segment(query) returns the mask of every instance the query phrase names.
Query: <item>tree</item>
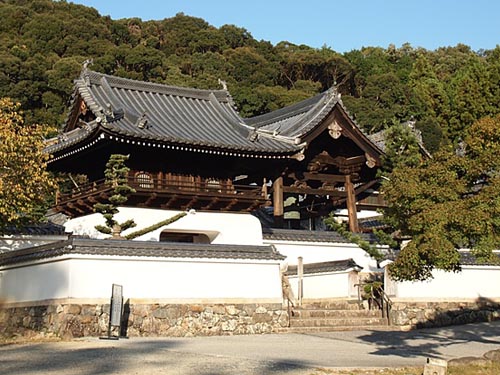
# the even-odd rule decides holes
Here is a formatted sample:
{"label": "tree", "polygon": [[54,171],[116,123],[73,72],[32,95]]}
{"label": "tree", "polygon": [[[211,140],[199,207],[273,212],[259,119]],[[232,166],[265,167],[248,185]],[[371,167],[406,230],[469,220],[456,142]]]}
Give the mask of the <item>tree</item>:
{"label": "tree", "polygon": [[0,99],[0,229],[1,233],[7,226],[18,226],[39,221],[43,218],[47,201],[55,191],[55,182],[46,170],[46,166],[49,156],[43,152],[44,145],[43,128],[38,125],[25,125],[22,115],[18,112],[20,105],[14,103],[9,99]]}
{"label": "tree", "polygon": [[428,159],[416,165],[404,165],[396,167],[389,176],[389,180],[384,183],[384,194],[389,207],[385,214],[389,224],[398,230],[400,234],[412,240],[404,247],[390,269],[394,278],[400,280],[422,280],[431,278],[433,269],[437,268],[449,271],[460,271],[460,255],[457,250],[461,248],[470,248],[480,261],[493,261],[492,250],[500,245],[500,115],[493,118],[484,118],[474,123],[467,131],[462,147],[458,150],[446,149],[436,153],[432,159]]}
{"label": "tree", "polygon": [[94,208],[95,212],[101,213],[105,219],[105,225],[100,225],[94,226],[98,231],[105,234],[112,234],[113,238],[121,238],[121,233],[126,230],[136,225],[133,219],[120,223],[115,220],[114,216],[119,212],[118,207],[126,202],[128,199],[127,195],[136,191],[127,184],[127,176],[129,169],[125,164],[129,157],[128,155],[112,154],[106,166],[105,173],[106,181],[113,189],[113,195],[108,199],[108,203],[95,203]]}

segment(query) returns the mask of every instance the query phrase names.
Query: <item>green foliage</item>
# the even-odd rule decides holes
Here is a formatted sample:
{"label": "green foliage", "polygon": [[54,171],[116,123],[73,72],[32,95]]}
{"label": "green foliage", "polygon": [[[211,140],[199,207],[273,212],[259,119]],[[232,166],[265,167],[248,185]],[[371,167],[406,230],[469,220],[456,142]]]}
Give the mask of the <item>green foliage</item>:
{"label": "green foliage", "polygon": [[376,247],[376,245],[370,244],[368,241],[364,240],[358,235],[349,231],[344,223],[337,223],[331,214],[329,217],[325,219],[325,223],[328,227],[342,236],[351,242],[358,245],[362,249],[368,253],[371,257],[379,261],[383,259],[383,257],[379,250]]}
{"label": "green foliage", "polygon": [[241,114],[246,117],[262,114],[327,89],[336,83],[345,103],[360,125],[369,133],[389,127],[394,122],[404,122],[412,116],[419,122],[434,125],[422,127],[422,134],[428,149],[434,152],[443,144],[456,142],[463,137],[462,132],[481,116],[498,114],[500,110],[500,49],[476,53],[462,45],[429,51],[406,44],[398,48],[391,44],[388,48],[366,47],[342,55],[327,47],[317,49],[284,41],[274,46],[268,41],[256,41],[247,30],[234,25],[212,26],[202,19],[180,13],[164,20],[143,21],[138,18],[114,20],[100,15],[95,9],[63,1],[39,0],[32,2],[21,0],[0,1],[0,97],[8,96],[21,103],[27,122],[61,125],[65,118],[67,101],[71,94],[73,82],[85,60],[93,58],[93,69],[106,73],[134,79],[208,89],[220,89],[219,79],[226,81]]}
{"label": "green foliage", "polygon": [[112,187],[113,195],[108,199],[108,203],[96,203],[94,206],[94,211],[103,215],[105,222],[105,226],[100,225],[94,226],[98,231],[105,234],[111,234],[120,236],[120,233],[136,225],[133,220],[128,220],[122,223],[118,223],[113,217],[119,212],[118,207],[124,204],[128,199],[128,195],[135,192],[133,188],[129,186],[127,177],[129,170],[125,163],[129,159],[129,155],[113,154],[110,158],[106,165],[105,173],[106,183]]}
{"label": "green foliage", "polygon": [[384,163],[383,165],[384,171],[390,171],[395,168],[405,166],[410,167],[419,165],[423,160],[419,144],[414,132],[407,124],[403,124],[396,122],[385,131],[385,148]]}
{"label": "green foliage", "polygon": [[474,123],[467,131],[464,139],[465,149],[458,153],[451,149],[443,150],[435,154],[433,158],[416,165],[397,165],[389,176],[389,180],[384,183],[383,190],[389,207],[385,213],[386,220],[403,235],[412,240],[402,249],[397,261],[391,265],[391,271],[395,279],[404,280],[423,280],[429,278],[433,269],[438,268],[450,271],[456,271],[460,269],[458,248],[471,248],[481,260],[494,260],[491,250],[500,246],[500,174],[500,115],[493,118],[484,118]]}
{"label": "green foliage", "polygon": [[177,221],[188,214],[184,213],[186,212],[182,212],[172,217],[142,229],[131,233],[125,236],[126,239],[133,239],[153,231],[162,227],[170,224]]}

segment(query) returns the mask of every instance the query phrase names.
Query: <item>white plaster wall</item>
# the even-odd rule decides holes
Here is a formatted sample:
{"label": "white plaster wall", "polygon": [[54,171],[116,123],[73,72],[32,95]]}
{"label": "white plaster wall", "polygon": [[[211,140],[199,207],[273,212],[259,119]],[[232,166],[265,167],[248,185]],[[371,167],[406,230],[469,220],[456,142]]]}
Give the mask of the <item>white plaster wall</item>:
{"label": "white plaster wall", "polygon": [[[260,221],[250,214],[240,213],[198,212],[193,210],[184,217],[169,225],[148,233],[135,239],[143,241],[159,241],[160,233],[166,229],[170,230],[203,233],[207,234],[213,244],[262,245],[262,231]],[[156,209],[121,207],[115,218],[119,223],[133,218],[137,226],[122,233],[125,235],[150,226],[176,215],[181,211],[173,211]],[[101,214],[92,214],[72,219],[65,223],[66,231],[71,232],[76,235],[86,235],[92,238],[105,238],[110,237],[97,231],[95,225],[104,225],[104,220]]]}
{"label": "white plaster wall", "polygon": [[433,270],[434,279],[422,282],[395,282],[391,280],[389,282],[396,298],[413,299],[424,299],[428,300],[437,299],[449,299],[453,298],[464,299],[476,299],[481,297],[488,298],[500,298],[500,267],[479,267],[463,266],[462,271],[458,273],[448,272],[440,270]]}
{"label": "white plaster wall", "polygon": [[274,241],[264,240],[264,244],[272,244],[277,248],[278,252],[287,257],[284,262],[290,265],[296,265],[298,257],[303,257],[303,264],[349,259],[352,258],[359,266],[363,268],[362,272],[371,272],[382,271],[377,266],[377,262],[372,258],[363,250],[354,244],[332,243]]}
{"label": "white plaster wall", "polygon": [[109,298],[111,294],[112,283],[123,285],[125,298],[144,299],[257,299],[281,302],[282,296],[279,263],[274,261],[245,261],[174,259],[138,259],[119,257],[99,257],[79,256],[59,261],[0,270],[0,300],[7,302],[37,301],[46,299],[65,298]]}
{"label": "white plaster wall", "polygon": [[53,262],[23,267],[9,268],[11,269],[0,268],[0,302],[11,302],[34,301],[57,298],[68,298],[70,295],[70,263],[67,261],[55,261]]}
{"label": "white plaster wall", "polygon": [[[346,298],[350,297],[349,278],[349,272],[345,272],[341,273],[328,273],[303,275],[303,299],[316,299],[339,298]],[[289,281],[296,299],[298,296],[298,276],[289,276]]]}

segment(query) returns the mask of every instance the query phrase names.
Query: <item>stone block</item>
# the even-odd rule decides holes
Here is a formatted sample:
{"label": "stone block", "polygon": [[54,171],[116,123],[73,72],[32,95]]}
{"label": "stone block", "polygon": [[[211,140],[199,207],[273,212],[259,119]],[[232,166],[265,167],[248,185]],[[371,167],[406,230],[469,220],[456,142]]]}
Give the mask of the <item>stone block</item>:
{"label": "stone block", "polygon": [[[236,309],[234,305],[229,305],[225,307],[225,314],[226,313],[231,316],[235,316],[238,315],[239,311],[239,310]],[[222,312],[223,313],[224,315],[224,312]]]}
{"label": "stone block", "polygon": [[81,306],[79,305],[73,304],[69,304],[71,305],[66,306],[66,312],[73,315],[79,315],[81,311]]}
{"label": "stone block", "polygon": [[427,363],[424,367],[424,371],[423,375],[446,375],[447,373],[447,362],[444,360],[429,358],[428,357],[427,362]]}
{"label": "stone block", "polygon": [[477,357],[470,356],[466,357],[462,357],[453,359],[447,362],[449,366],[468,365],[484,366],[490,363],[490,360],[486,358],[482,357]]}
{"label": "stone block", "polygon": [[259,306],[255,311],[255,313],[260,314],[267,313],[268,310],[263,306]]}
{"label": "stone block", "polygon": [[227,332],[229,331],[232,332],[236,329],[237,325],[237,324],[236,320],[227,320],[229,321],[222,322],[221,327],[222,331]]}
{"label": "stone block", "polygon": [[255,323],[269,323],[273,320],[271,315],[266,312],[267,313],[258,313],[256,312],[252,317],[252,321]]}
{"label": "stone block", "polygon": [[190,311],[195,313],[199,313],[203,312],[204,308],[204,306],[200,305],[190,305],[189,308]]}
{"label": "stone block", "polygon": [[487,352],[484,354],[484,358],[494,362],[500,362],[500,349],[495,349],[497,350],[492,350]]}

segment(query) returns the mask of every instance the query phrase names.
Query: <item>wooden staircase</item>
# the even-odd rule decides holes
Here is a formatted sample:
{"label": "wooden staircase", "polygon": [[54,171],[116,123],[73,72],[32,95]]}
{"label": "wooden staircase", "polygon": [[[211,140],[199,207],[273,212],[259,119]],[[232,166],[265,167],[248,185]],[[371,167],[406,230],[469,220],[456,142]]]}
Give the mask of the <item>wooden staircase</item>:
{"label": "wooden staircase", "polygon": [[286,330],[287,332],[304,333],[333,331],[350,330],[392,330],[387,318],[383,317],[382,310],[376,309],[372,310],[368,310],[359,305],[357,300],[347,300],[343,301],[332,301],[304,302],[301,307],[290,307],[290,327]]}

